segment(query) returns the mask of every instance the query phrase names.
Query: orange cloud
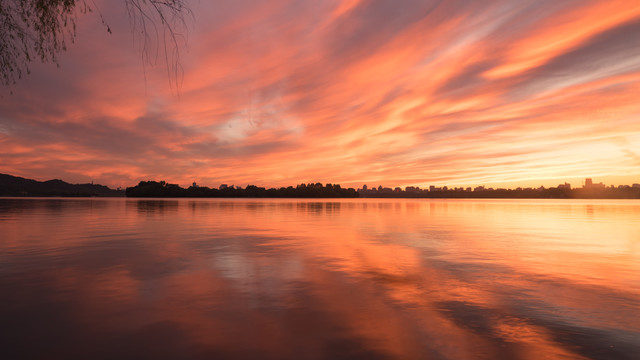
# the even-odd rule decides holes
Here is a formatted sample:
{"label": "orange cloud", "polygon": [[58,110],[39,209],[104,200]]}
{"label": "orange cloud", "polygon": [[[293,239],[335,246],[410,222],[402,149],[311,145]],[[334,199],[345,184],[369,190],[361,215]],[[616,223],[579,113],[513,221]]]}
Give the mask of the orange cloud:
{"label": "orange cloud", "polygon": [[[640,153],[637,94],[640,81],[640,7],[633,1],[587,1],[578,3],[495,1],[480,5],[410,1],[393,7],[383,2],[324,2],[320,4],[283,1],[258,4],[250,0],[195,5],[196,20],[191,26],[188,49],[181,54],[184,79],[178,97],[168,86],[166,74],[162,66],[142,68],[136,48],[122,47],[132,36],[124,31],[107,37],[92,17],[82,17],[77,44],[61,57],[61,69],[35,64],[33,74],[12,89],[13,93],[0,99],[0,141],[6,150],[0,154],[0,172],[44,179],[55,177],[78,182],[92,180],[125,187],[144,179],[161,179],[186,185],[191,183],[278,186],[320,181],[356,186],[366,183],[400,186],[505,184],[516,186],[525,181],[547,185],[588,176],[630,183],[638,182],[637,162],[628,153]],[[117,18],[119,10],[105,4],[105,15]]]}

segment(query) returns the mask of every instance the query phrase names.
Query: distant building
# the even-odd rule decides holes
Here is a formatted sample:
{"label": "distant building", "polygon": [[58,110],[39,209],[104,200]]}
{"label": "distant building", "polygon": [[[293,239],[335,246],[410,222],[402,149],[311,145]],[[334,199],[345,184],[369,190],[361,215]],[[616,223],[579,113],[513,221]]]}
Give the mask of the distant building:
{"label": "distant building", "polygon": [[362,188],[363,191],[367,191],[368,188],[366,184],[364,184]]}
{"label": "distant building", "polygon": [[196,182],[195,181],[192,183],[192,187],[194,188],[197,188],[198,186]]}
{"label": "distant building", "polygon": [[565,182],[564,184],[559,184],[557,188],[560,189],[565,189],[569,190],[571,189],[571,185],[570,184]]}
{"label": "distant building", "polygon": [[634,183],[633,185],[632,183],[632,188],[636,189],[640,189],[640,184],[636,183]]}
{"label": "distant building", "polygon": [[586,178],[584,188],[587,189],[604,189],[607,187],[602,182],[595,184],[593,182],[591,178]]}

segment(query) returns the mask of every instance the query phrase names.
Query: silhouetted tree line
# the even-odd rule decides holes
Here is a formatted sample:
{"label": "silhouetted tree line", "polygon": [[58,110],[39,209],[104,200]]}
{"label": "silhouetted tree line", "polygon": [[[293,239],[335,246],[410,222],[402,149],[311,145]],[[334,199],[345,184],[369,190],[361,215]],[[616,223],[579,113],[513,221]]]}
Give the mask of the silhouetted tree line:
{"label": "silhouetted tree line", "polygon": [[258,198],[354,198],[360,196],[354,188],[343,188],[338,184],[327,184],[323,186],[321,183],[299,184],[294,188],[293,186],[277,188],[266,188],[253,185],[249,185],[245,188],[232,186],[226,187],[222,187],[218,189],[201,186],[192,186],[186,189],[174,184],[170,184],[163,181],[141,181],[137,186],[126,188],[126,197],[195,197]]}

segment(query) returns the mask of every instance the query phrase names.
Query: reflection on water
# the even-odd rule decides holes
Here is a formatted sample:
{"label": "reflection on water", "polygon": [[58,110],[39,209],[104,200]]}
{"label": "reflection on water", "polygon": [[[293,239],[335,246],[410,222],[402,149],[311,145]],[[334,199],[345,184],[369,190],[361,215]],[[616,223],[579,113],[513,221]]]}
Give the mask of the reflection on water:
{"label": "reflection on water", "polygon": [[436,200],[249,200],[15,199],[0,199],[0,346],[4,358],[146,358],[171,359],[249,358],[272,359],[554,359],[636,359],[640,348],[640,201]]}

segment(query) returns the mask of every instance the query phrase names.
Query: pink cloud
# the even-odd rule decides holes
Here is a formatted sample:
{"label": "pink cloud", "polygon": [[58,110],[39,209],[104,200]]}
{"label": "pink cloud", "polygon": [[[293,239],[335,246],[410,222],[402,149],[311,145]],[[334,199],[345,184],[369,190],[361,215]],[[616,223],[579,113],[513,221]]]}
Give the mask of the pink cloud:
{"label": "pink cloud", "polygon": [[[509,184],[531,181],[554,185],[563,180],[596,175],[604,180],[626,173],[626,183],[636,182],[640,174],[631,153],[640,153],[637,94],[640,86],[640,40],[635,35],[640,27],[640,7],[633,1],[593,1],[577,3],[494,1],[479,6],[455,2],[405,2],[402,7],[384,2],[257,2],[249,1],[194,5],[195,19],[188,36],[188,45],[181,54],[184,77],[178,97],[169,87],[166,72],[161,64],[142,71],[139,49],[129,45],[133,36],[125,30],[108,37],[97,18],[88,15],[81,18],[78,41],[61,58],[60,70],[48,65],[34,65],[34,73],[0,99],[0,172],[43,179],[57,177],[80,182],[89,178],[115,186],[127,186],[143,179],[162,179],[188,186],[192,181],[211,186],[224,183],[278,186],[320,181],[359,187],[363,182],[394,186]],[[128,28],[121,9],[101,4],[120,30]]]}

